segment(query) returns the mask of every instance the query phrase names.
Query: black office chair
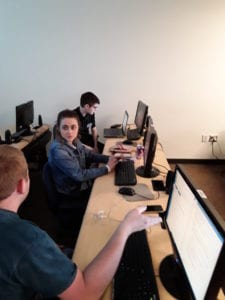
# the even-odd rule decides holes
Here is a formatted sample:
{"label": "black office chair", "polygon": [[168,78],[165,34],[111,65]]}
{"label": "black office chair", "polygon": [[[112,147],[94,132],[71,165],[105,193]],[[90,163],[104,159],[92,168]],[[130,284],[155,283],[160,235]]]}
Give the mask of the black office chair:
{"label": "black office chair", "polygon": [[59,201],[59,197],[60,197],[56,189],[52,174],[52,171],[50,166],[48,162],[46,162],[43,167],[42,176],[43,181],[45,189],[47,196],[47,201],[49,209],[54,212],[57,212],[58,208]]}
{"label": "black office chair", "polygon": [[55,214],[58,220],[62,230],[62,234],[71,237],[72,235],[72,243],[74,244],[77,238],[85,211],[87,202],[85,199],[80,199],[80,201],[76,201],[76,199],[72,196],[65,195],[58,192],[56,189],[55,183],[52,174],[52,170],[48,162],[46,162],[43,167],[42,176],[44,186],[46,193],[48,205],[49,209]]}
{"label": "black office chair", "polygon": [[53,127],[52,131],[53,135],[53,139],[55,139],[57,135],[57,127],[56,123]]}

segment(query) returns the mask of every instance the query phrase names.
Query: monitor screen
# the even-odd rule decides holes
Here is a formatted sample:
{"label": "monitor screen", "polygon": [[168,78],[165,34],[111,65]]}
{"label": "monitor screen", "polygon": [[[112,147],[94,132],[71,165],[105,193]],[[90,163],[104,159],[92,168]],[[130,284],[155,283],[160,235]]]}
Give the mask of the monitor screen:
{"label": "monitor screen", "polygon": [[143,162],[143,166],[137,168],[136,171],[137,175],[144,177],[150,178],[155,177],[159,175],[159,170],[153,166],[153,163],[155,155],[158,139],[157,133],[155,129],[151,124],[151,122],[148,122],[148,126],[146,132],[145,131],[144,144],[144,151]]}
{"label": "monitor screen", "polygon": [[135,121],[134,122],[141,136],[143,133],[143,131],[145,127],[147,115],[148,113],[148,106],[141,101],[139,99],[138,103],[135,117]]}
{"label": "monitor screen", "polygon": [[27,102],[16,106],[16,131],[18,132],[25,129],[25,130],[30,131],[30,125],[32,125],[34,120],[34,105],[33,100],[31,100]]}
{"label": "monitor screen", "polygon": [[222,285],[222,281],[224,277],[224,258],[225,254],[224,243],[224,229],[220,217],[207,199],[202,199],[197,191],[179,166],[176,166],[174,179],[168,202],[165,218],[165,224],[169,232],[174,250],[174,255],[166,257],[161,263],[160,268],[160,278],[167,290],[175,297],[179,299],[215,299],[219,289]]}

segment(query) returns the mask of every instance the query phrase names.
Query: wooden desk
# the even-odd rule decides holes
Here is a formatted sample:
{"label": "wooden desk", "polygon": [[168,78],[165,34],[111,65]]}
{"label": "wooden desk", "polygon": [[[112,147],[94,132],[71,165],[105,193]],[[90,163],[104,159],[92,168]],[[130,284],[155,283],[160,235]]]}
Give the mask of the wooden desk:
{"label": "wooden desk", "polygon": [[42,165],[47,159],[46,144],[50,141],[51,137],[51,133],[48,125],[42,125],[41,127],[37,129],[34,133],[34,135],[21,137],[21,139],[18,143],[14,143],[10,144],[11,146],[19,149],[22,150],[25,156],[28,163],[39,163]]}
{"label": "wooden desk", "polygon": [[10,144],[12,146],[21,150],[22,150],[31,143],[38,139],[40,137],[49,130],[49,126],[47,125],[42,125],[41,127],[37,129],[34,133],[34,135],[21,137],[21,139],[18,143],[14,143]]}
{"label": "wooden desk", "polygon": [[[135,202],[127,202],[122,195],[118,193],[118,186],[114,186],[114,172],[111,173],[96,179],[92,191],[86,212],[83,221],[81,229],[73,256],[73,259],[79,267],[80,269],[84,269],[87,264],[93,259],[106,243],[127,212],[133,208],[141,205],[154,204],[161,204],[165,210],[168,197],[164,192],[160,192],[159,198],[156,200],[147,200]],[[160,299],[174,299],[164,288],[161,283],[158,275],[159,273],[159,264],[164,257],[172,252],[170,240],[167,231],[162,229],[160,225],[156,225],[149,230],[148,235],[156,278],[160,295]],[[156,179],[163,179],[165,182],[166,172],[170,168],[160,145],[158,145],[154,162],[156,167],[165,175],[159,175]],[[109,154],[108,149],[116,143],[120,139],[107,139],[104,150],[104,154]],[[150,179],[137,176],[138,183],[145,183],[152,189]],[[104,300],[112,298],[111,287],[109,287],[105,292],[102,298]],[[135,161],[136,166],[142,165],[143,159]],[[157,198],[159,192],[153,192],[155,197]]]}

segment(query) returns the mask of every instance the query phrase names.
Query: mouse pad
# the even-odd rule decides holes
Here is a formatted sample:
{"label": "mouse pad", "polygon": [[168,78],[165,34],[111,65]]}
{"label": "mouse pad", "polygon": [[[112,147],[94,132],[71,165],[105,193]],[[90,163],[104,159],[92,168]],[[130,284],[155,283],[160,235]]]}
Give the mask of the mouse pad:
{"label": "mouse pad", "polygon": [[154,195],[150,189],[149,188],[147,184],[144,184],[140,183],[131,187],[134,189],[136,194],[131,196],[129,195],[122,195],[127,201],[131,202],[140,201],[153,200],[155,199]]}

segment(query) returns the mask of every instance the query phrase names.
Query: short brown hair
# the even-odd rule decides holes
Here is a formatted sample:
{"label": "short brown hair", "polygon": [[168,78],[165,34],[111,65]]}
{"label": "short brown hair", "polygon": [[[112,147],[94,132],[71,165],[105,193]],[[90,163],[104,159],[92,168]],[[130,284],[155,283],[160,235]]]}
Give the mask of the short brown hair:
{"label": "short brown hair", "polygon": [[10,196],[16,188],[16,186],[19,180],[23,178],[28,179],[28,168],[26,160],[22,151],[13,147],[14,146],[4,145],[0,145],[0,196],[0,200],[2,200]]}
{"label": "short brown hair", "polygon": [[100,104],[100,100],[99,99],[94,93],[90,92],[86,92],[82,94],[80,100],[80,106],[83,107],[87,104],[90,106],[93,106],[95,104]]}

